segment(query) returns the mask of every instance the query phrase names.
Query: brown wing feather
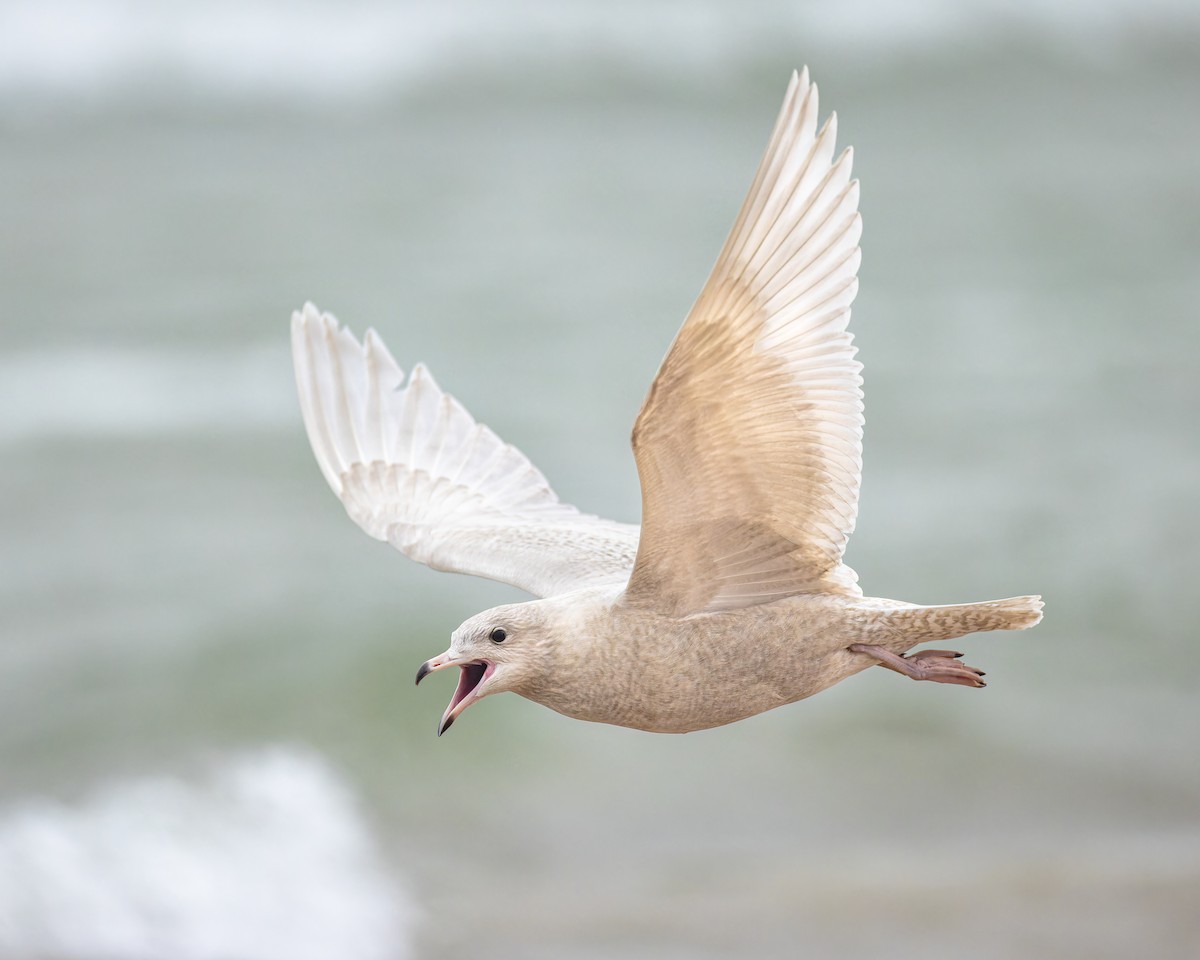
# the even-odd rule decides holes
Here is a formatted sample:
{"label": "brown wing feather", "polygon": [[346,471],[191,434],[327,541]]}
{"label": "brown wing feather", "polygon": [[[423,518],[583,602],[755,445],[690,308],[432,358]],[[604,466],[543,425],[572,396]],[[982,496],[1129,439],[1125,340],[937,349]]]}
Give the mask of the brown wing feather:
{"label": "brown wing feather", "polygon": [[815,133],[816,91],[805,76],[794,77],[765,157],[712,276],[679,333],[651,387],[634,428],[633,444],[643,491],[643,530],[625,601],[676,615],[753,605],[808,590],[858,593],[854,575],[840,561],[854,524],[861,465],[862,403],[860,368],[846,327],[857,284],[859,219],[857,183],[849,181],[850,151],[831,162],[835,121]]}

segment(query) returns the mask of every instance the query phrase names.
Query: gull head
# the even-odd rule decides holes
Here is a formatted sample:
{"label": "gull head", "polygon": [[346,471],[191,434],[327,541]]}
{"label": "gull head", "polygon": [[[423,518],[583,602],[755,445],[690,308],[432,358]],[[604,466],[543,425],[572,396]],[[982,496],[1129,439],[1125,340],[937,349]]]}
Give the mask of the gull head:
{"label": "gull head", "polygon": [[438,727],[438,736],[445,732],[468,706],[491,694],[509,691],[521,692],[536,686],[546,674],[556,639],[543,600],[498,606],[471,617],[452,633],[450,649],[422,664],[416,675],[417,684],[429,673],[456,666],[460,671],[458,685]]}

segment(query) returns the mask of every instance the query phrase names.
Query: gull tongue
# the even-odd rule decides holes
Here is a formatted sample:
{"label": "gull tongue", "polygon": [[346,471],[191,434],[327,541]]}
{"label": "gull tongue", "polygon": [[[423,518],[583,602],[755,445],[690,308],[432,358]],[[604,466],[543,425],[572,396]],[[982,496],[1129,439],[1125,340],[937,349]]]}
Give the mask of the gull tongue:
{"label": "gull tongue", "polygon": [[488,674],[489,665],[481,662],[473,662],[460,665],[460,675],[457,688],[438,727],[438,737],[450,728],[457,716],[456,708],[472,695],[474,691]]}
{"label": "gull tongue", "polygon": [[486,673],[486,664],[475,662],[461,665],[458,685],[449,706],[451,710],[469,696],[483,679]]}

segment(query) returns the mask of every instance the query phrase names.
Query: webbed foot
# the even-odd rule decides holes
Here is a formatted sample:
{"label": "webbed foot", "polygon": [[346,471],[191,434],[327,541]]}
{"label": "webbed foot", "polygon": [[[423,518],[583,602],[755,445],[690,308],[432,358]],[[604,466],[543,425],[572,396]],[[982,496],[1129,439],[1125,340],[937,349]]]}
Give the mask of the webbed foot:
{"label": "webbed foot", "polygon": [[915,680],[923,680],[977,687],[987,686],[982,679],[984,672],[963,663],[959,659],[962,653],[946,650],[922,650],[904,657],[877,645],[856,643],[847,648],[852,652],[864,654],[878,660],[880,665]]}

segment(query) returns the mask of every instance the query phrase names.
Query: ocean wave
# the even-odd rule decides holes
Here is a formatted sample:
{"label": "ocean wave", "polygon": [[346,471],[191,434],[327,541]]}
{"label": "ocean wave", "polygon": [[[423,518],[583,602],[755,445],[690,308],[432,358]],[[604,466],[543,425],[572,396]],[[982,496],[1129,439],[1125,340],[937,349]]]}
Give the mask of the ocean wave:
{"label": "ocean wave", "polygon": [[408,956],[412,906],[382,863],[346,787],[313,755],[292,749],[277,749],[232,760],[201,782],[159,777],[117,783],[77,805],[32,801],[0,813],[0,954],[8,960],[53,956],[69,960],[311,960],[396,960]]}
{"label": "ocean wave", "polygon": [[549,0],[406,2],[310,0],[194,0],[165,4],[157,0],[44,0],[40,3],[0,2],[0,96],[48,95],[92,101],[99,96],[140,96],[181,88],[193,94],[243,99],[282,97],[310,102],[395,92],[435,77],[483,69],[517,69],[548,62],[574,68],[597,64],[656,71],[710,70],[761,56],[764,51],[793,50],[798,59],[837,49],[901,50],[945,46],[1015,33],[1033,35],[1046,44],[1092,45],[1134,29],[1174,33],[1200,30],[1200,7],[1186,0],[988,0],[967,4],[946,0],[917,0],[901,5],[879,0],[850,0],[829,6],[774,0],[747,8],[719,0],[615,0],[608,2]]}

